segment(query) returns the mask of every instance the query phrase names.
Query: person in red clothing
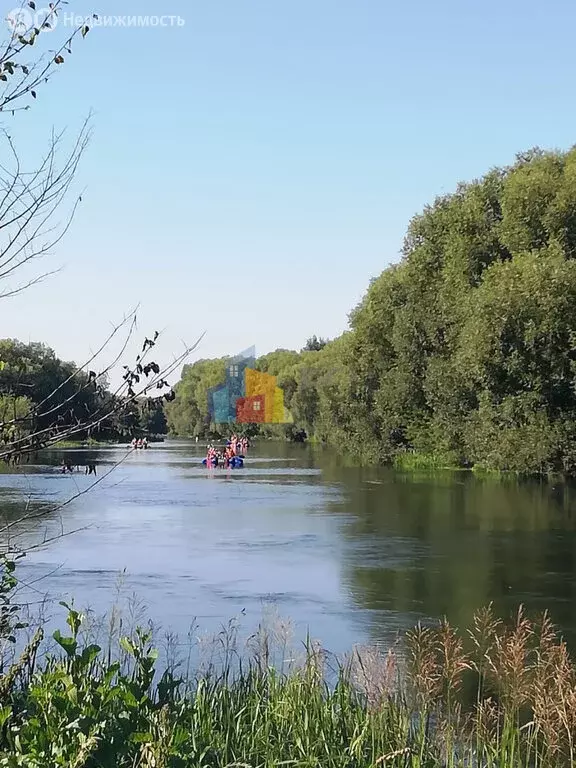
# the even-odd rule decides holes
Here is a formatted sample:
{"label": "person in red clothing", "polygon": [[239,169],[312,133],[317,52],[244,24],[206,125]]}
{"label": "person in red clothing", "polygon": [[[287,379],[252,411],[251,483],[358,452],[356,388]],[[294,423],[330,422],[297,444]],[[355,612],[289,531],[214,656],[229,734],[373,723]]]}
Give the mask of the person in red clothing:
{"label": "person in red clothing", "polygon": [[210,468],[217,465],[217,459],[216,452],[213,446],[209,444],[206,459],[206,467]]}
{"label": "person in red clothing", "polygon": [[231,459],[235,454],[235,452],[232,446],[228,446],[225,450],[224,457],[225,463],[225,467],[229,469]]}

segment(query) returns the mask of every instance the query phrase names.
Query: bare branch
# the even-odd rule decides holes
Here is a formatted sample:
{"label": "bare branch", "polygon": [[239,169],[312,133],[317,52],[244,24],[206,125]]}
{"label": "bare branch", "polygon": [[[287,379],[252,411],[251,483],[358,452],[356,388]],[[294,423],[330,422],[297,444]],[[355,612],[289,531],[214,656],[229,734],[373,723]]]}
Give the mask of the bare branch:
{"label": "bare branch", "polygon": [[[34,172],[29,173],[23,170],[18,155],[11,137],[4,132],[3,137],[10,150],[11,164],[0,166],[0,187],[4,192],[0,205],[0,280],[10,279],[18,271],[34,260],[46,255],[59,243],[68,231],[82,197],[76,199],[62,224],[54,223],[56,213],[65,201],[76,174],[77,167],[90,139],[90,126],[88,118],[84,123],[71,149],[63,160],[59,162],[60,149],[64,134],[52,135],[48,150]],[[16,286],[8,286],[0,291],[0,298],[16,295],[26,288],[44,279],[49,273],[44,273]]]}

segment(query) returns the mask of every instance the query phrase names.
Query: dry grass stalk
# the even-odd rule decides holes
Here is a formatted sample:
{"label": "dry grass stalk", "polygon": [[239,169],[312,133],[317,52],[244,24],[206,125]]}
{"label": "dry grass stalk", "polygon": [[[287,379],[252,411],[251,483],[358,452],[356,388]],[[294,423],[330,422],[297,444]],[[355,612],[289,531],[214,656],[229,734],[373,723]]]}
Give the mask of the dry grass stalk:
{"label": "dry grass stalk", "polygon": [[153,740],[142,744],[139,755],[135,763],[134,768],[168,768],[170,759],[170,748],[172,740],[172,732],[169,709],[166,705],[154,716],[153,727]]}
{"label": "dry grass stalk", "polygon": [[356,647],[350,659],[349,669],[350,679],[353,684],[365,697],[369,709],[374,710],[379,709],[394,692],[397,686],[398,665],[394,649],[389,649],[386,654],[374,646]]}
{"label": "dry grass stalk", "polygon": [[251,764],[239,762],[232,762],[223,767],[226,768],[252,768]]}
{"label": "dry grass stalk", "polygon": [[404,747],[406,748],[399,749],[387,755],[382,756],[376,760],[375,765],[376,766],[380,765],[393,760],[399,757],[406,756],[410,754],[411,750],[409,747]]}
{"label": "dry grass stalk", "polygon": [[[85,768],[85,767],[98,745],[98,737],[93,733],[92,735],[85,737],[78,753],[74,761],[70,764],[70,768]],[[83,739],[82,735],[79,736]]]}
{"label": "dry grass stalk", "polygon": [[491,698],[486,698],[478,703],[470,719],[469,727],[466,729],[472,740],[481,745],[485,749],[492,749],[495,753],[500,739],[502,718],[500,709],[497,703]]}
{"label": "dry grass stalk", "polygon": [[502,624],[500,620],[495,618],[493,612],[493,606],[491,602],[489,605],[477,611],[473,617],[473,628],[468,633],[473,643],[476,652],[477,662],[478,666],[483,666],[487,655],[489,655],[493,647],[495,638]]}
{"label": "dry grass stalk", "polygon": [[508,710],[514,714],[523,706],[530,702],[532,677],[531,668],[531,642],[534,635],[533,624],[525,617],[521,606],[518,611],[514,627],[495,631],[492,646],[486,654],[487,669]]}
{"label": "dry grass stalk", "polygon": [[438,663],[441,670],[445,701],[449,704],[460,689],[464,672],[472,668],[471,662],[464,650],[463,642],[454,629],[447,621],[443,620],[437,632],[437,641]]}
{"label": "dry grass stalk", "polygon": [[442,689],[442,670],[438,663],[437,654],[436,631],[419,623],[415,629],[406,634],[408,655],[407,664],[408,678],[414,693],[417,709],[427,711],[439,699]]}
{"label": "dry grass stalk", "polygon": [[325,674],[327,653],[320,642],[317,640],[309,640],[307,644],[305,662],[303,670],[304,675],[312,682],[320,685],[325,678]]}
{"label": "dry grass stalk", "polygon": [[252,656],[252,660],[262,675],[270,668],[272,649],[272,639],[270,630],[265,624],[261,623],[255,633],[247,640],[247,647]]}
{"label": "dry grass stalk", "polygon": [[576,731],[576,670],[564,642],[557,639],[556,632],[546,613],[542,621],[534,671],[533,696],[532,704],[535,726],[544,739],[544,744],[550,755],[564,754],[569,756],[572,764],[574,759],[574,735]]}
{"label": "dry grass stalk", "polygon": [[473,628],[468,631],[468,636],[472,639],[473,651],[470,659],[472,667],[478,674],[478,686],[477,697],[478,703],[484,696],[484,689],[487,665],[487,659],[490,655],[494,646],[495,638],[501,627],[501,622],[494,617],[492,602],[489,605],[479,610],[474,614],[473,621]]}
{"label": "dry grass stalk", "polygon": [[4,699],[11,691],[18,677],[25,673],[30,675],[35,663],[36,654],[41,643],[44,635],[42,628],[38,628],[32,639],[27,645],[17,661],[9,669],[8,673],[0,678],[0,700]]}

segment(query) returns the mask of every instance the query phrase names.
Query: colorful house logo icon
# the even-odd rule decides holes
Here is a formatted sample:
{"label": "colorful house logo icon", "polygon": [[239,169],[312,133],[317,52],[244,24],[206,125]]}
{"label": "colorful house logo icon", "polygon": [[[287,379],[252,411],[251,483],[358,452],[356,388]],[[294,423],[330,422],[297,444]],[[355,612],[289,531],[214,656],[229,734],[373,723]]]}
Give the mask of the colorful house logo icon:
{"label": "colorful house logo icon", "polygon": [[283,390],[277,386],[277,377],[255,370],[256,350],[252,348],[231,359],[227,365],[225,381],[208,391],[208,408],[211,419],[215,424],[234,423],[280,424],[293,422],[292,418],[285,406]]}

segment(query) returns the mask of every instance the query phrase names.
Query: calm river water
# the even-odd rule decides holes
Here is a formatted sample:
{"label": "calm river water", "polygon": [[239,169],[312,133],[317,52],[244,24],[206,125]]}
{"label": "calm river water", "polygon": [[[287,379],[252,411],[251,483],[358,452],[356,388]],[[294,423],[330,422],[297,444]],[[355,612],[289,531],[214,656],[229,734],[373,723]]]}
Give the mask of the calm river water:
{"label": "calm river water", "polygon": [[[298,636],[304,637],[308,629],[332,651],[342,651],[361,641],[393,642],[397,632],[423,618],[445,616],[461,625],[468,624],[474,610],[492,600],[498,612],[508,614],[522,602],[529,610],[548,609],[572,646],[576,648],[576,491],[566,486],[475,478],[464,473],[428,475],[401,474],[385,468],[365,469],[350,467],[331,453],[308,447],[261,442],[252,449],[243,470],[207,472],[201,465],[203,449],[191,443],[173,441],[131,454],[93,489],[56,513],[15,524],[11,532],[27,543],[66,534],[27,556],[19,573],[39,602],[44,592],[59,599],[74,597],[76,604],[104,613],[116,599],[120,572],[124,594],[135,592],[146,604],[148,613],[164,628],[185,635],[194,619],[201,628],[212,632],[237,615],[248,629],[257,625],[266,604],[273,603],[280,614],[292,619]],[[57,470],[63,456],[75,463],[97,462],[99,479],[127,454],[125,447],[98,450],[45,453],[43,464],[0,476],[0,507],[13,522],[21,516],[25,505],[33,513],[87,488],[95,480],[82,474],[63,475]]]}

